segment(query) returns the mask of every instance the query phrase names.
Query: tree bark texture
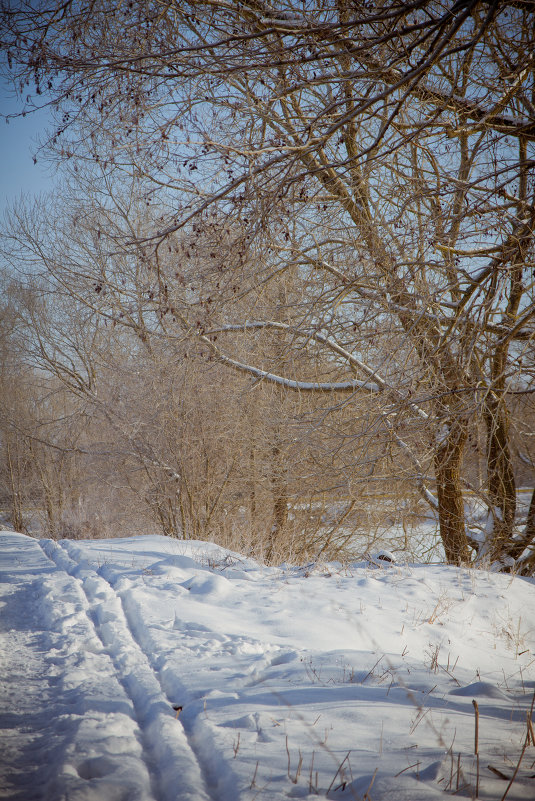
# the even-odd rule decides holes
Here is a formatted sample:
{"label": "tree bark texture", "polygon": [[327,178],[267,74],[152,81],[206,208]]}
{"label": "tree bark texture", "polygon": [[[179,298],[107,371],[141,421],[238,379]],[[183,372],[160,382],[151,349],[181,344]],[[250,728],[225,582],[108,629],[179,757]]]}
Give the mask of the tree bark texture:
{"label": "tree bark texture", "polygon": [[463,497],[461,483],[461,470],[464,447],[467,437],[467,422],[463,419],[450,420],[447,433],[436,449],[434,459],[437,490],[440,533],[444,548],[447,561],[452,564],[469,563],[470,555],[465,526],[465,519]]}

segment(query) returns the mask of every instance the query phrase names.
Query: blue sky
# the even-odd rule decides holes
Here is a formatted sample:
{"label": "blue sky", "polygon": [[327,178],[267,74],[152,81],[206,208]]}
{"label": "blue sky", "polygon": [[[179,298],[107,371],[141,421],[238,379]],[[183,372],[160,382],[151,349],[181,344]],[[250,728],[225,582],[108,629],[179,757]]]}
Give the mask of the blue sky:
{"label": "blue sky", "polygon": [[22,194],[31,195],[51,189],[54,184],[53,169],[39,157],[37,164],[33,164],[33,156],[37,149],[37,141],[41,133],[47,128],[49,117],[46,109],[30,114],[23,118],[10,119],[7,124],[4,115],[18,112],[22,104],[14,98],[12,89],[2,80],[0,86],[0,215],[15,200]]}

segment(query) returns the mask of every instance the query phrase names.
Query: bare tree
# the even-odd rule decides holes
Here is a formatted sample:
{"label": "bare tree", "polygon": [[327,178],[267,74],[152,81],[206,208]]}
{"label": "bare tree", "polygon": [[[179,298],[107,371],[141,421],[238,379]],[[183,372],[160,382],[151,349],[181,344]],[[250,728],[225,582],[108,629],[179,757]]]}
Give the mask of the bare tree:
{"label": "bare tree", "polygon": [[[140,333],[153,313],[175,317],[183,330],[226,366],[296,392],[366,392],[381,398],[376,416],[412,465],[420,491],[438,511],[443,546],[449,562],[469,562],[471,547],[480,557],[508,565],[531,559],[532,532],[518,530],[514,463],[510,444],[509,407],[514,393],[532,392],[531,374],[523,369],[523,356],[533,345],[534,108],[533,7],[528,3],[491,2],[371,4],[345,1],[269,4],[256,1],[236,3],[188,2],[166,6],[144,1],[131,10],[103,1],[87,10],[66,4],[22,12],[4,4],[4,41],[12,59],[14,81],[34,80],[38,92],[45,87],[63,115],[51,139],[58,155],[80,169],[82,162],[98,164],[103,191],[108,191],[110,171],[135,175],[142,198],[156,209],[142,230],[109,225],[108,204],[101,204],[106,240],[101,259],[121,261],[131,284],[131,307],[120,320]],[[241,283],[207,281],[211,294],[203,296],[197,277],[170,268],[163,255],[180,229],[192,236],[213,226],[213,214],[227,222],[239,251],[249,256],[230,271]],[[239,328],[245,338],[269,329],[288,334],[294,346],[322,349],[323,380],[294,377],[239,358],[232,350]],[[467,439],[482,419],[486,428],[486,473],[482,488],[490,511],[485,531],[466,533],[463,497],[463,461]],[[290,268],[297,271],[307,299],[291,313],[256,319],[256,299],[264,284]],[[153,299],[148,296],[132,269],[143,262],[151,265]],[[404,437],[404,426],[420,429],[424,453],[416,453]],[[182,280],[186,288],[179,309],[168,300]],[[214,257],[214,273],[228,275],[223,250]],[[429,491],[426,466],[432,460],[437,501]],[[228,287],[242,297],[242,307],[229,301]]]}

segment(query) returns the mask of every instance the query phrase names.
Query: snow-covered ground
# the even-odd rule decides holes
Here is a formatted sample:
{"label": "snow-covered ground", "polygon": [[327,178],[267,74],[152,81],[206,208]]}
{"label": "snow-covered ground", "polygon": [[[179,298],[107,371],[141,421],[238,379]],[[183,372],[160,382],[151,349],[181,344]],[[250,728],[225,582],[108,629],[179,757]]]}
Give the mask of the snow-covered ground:
{"label": "snow-covered ground", "polygon": [[[535,581],[449,567],[358,564],[268,568],[207,543],[175,541],[155,536],[103,541],[40,541],[5,530],[0,532],[1,610],[0,798],[75,801],[228,801],[301,798],[366,799],[373,801],[425,801],[453,796],[488,799],[535,799],[535,746],[526,740],[527,718],[535,689]],[[478,761],[475,753],[475,701],[479,709]]]}

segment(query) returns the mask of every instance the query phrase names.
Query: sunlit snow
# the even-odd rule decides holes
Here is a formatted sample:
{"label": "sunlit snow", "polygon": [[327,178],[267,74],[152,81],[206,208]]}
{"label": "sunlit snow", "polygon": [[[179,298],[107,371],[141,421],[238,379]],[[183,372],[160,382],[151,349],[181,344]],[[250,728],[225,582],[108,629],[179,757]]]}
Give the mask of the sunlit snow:
{"label": "sunlit snow", "polygon": [[[345,566],[334,564],[268,567],[209,543],[179,541],[153,536],[108,540],[54,542],[1,531],[1,664],[2,677],[0,798],[84,801],[239,801],[243,799],[368,799],[372,801],[425,801],[447,797],[529,799],[535,798],[535,751],[526,726],[535,687],[534,580],[452,567],[393,564],[380,559]],[[479,711],[478,758],[475,754],[475,705]]]}

